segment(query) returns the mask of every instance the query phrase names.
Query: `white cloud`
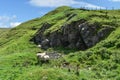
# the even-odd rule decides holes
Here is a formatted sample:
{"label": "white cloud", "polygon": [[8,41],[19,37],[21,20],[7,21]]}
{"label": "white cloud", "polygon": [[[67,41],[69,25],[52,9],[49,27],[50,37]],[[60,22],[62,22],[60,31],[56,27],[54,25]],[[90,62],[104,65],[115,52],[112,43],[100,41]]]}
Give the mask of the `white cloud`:
{"label": "white cloud", "polygon": [[5,22],[9,21],[10,19],[10,17],[6,16],[0,16],[0,21]]}
{"label": "white cloud", "polygon": [[120,0],[110,0],[108,1],[116,2],[120,2]]}
{"label": "white cloud", "polygon": [[5,28],[18,26],[16,25],[20,24],[20,22],[16,22],[17,16],[15,15],[11,16],[0,16],[0,28]]}
{"label": "white cloud", "polygon": [[10,27],[15,27],[21,24],[21,22],[11,22],[10,25]]}
{"label": "white cloud", "polygon": [[93,8],[96,9],[94,8],[101,9],[106,9],[103,7],[99,6],[88,3],[84,2],[78,2],[78,5],[81,5],[83,7]]}
{"label": "white cloud", "polygon": [[98,6],[88,3],[80,1],[71,0],[67,1],[69,0],[30,0],[29,3],[34,6],[43,7],[53,7],[66,6],[76,6],[76,5],[80,7],[84,7],[95,8],[104,8],[99,6]]}
{"label": "white cloud", "polygon": [[46,7],[56,7],[65,5],[69,5],[76,4],[76,1],[72,0],[66,1],[68,0],[30,0],[30,3],[35,6]]}

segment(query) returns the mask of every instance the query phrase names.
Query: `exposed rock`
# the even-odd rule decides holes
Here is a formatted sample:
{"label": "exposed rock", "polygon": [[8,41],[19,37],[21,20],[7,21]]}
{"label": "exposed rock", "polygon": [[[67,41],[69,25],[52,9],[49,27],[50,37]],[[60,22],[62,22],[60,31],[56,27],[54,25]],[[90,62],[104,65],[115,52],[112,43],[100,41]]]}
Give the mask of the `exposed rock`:
{"label": "exposed rock", "polygon": [[[32,41],[36,43],[34,44],[42,43],[42,40],[44,45],[45,40],[44,42],[45,38],[46,39],[43,35],[43,32],[50,27],[51,27],[51,24],[50,24],[46,22],[46,23],[43,24],[43,25],[38,31],[35,35],[36,35],[38,36],[34,36],[34,38],[29,41]],[[42,44],[41,46],[43,46]]]}
{"label": "exposed rock", "polygon": [[63,56],[62,55],[62,54],[55,52],[46,52],[46,55],[49,55],[50,59],[57,59]]}
{"label": "exposed rock", "polygon": [[101,40],[105,38],[110,34],[113,29],[114,28],[112,28],[108,26],[107,28],[107,26],[103,28],[102,26],[97,23],[91,24],[90,25],[87,21],[86,23],[86,20],[81,20],[73,22],[71,24],[67,24],[62,26],[60,30],[62,31],[58,32],[60,31],[56,31],[46,36],[44,35],[44,31],[50,27],[51,25],[47,23],[43,24],[43,26],[41,28],[32,39],[33,42],[34,40],[34,43],[39,44],[40,44],[43,49],[46,49],[50,47],[56,47],[61,46],[71,48],[73,48],[71,49],[76,48],[82,50],[84,50],[93,46]]}
{"label": "exposed rock", "polygon": [[43,39],[45,40],[41,41],[41,45],[43,45],[41,47],[45,49],[49,48],[50,44],[50,41],[47,39]]}

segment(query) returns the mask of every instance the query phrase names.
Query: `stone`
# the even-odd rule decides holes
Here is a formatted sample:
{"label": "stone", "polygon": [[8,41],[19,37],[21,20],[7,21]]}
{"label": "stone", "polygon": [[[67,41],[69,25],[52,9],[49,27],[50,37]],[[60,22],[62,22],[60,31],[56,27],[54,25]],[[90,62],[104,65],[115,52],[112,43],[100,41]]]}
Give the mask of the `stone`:
{"label": "stone", "polygon": [[48,49],[46,48],[50,47],[50,43],[48,39],[43,40],[41,43],[41,47],[44,49]]}

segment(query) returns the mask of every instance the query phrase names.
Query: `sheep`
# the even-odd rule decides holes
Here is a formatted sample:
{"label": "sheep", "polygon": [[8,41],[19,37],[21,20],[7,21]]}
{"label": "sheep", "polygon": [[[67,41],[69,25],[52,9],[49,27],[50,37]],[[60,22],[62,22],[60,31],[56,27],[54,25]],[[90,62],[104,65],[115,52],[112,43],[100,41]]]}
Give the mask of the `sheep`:
{"label": "sheep", "polygon": [[38,64],[40,63],[43,64],[44,63],[48,63],[50,58],[49,55],[48,56],[45,52],[43,53],[37,53],[36,56],[37,54]]}
{"label": "sheep", "polygon": [[39,53],[35,54],[38,56],[36,57],[41,57],[41,58],[45,55],[46,55],[45,51],[44,53]]}
{"label": "sheep", "polygon": [[42,57],[46,60],[49,60],[50,59],[49,55],[45,55]]}

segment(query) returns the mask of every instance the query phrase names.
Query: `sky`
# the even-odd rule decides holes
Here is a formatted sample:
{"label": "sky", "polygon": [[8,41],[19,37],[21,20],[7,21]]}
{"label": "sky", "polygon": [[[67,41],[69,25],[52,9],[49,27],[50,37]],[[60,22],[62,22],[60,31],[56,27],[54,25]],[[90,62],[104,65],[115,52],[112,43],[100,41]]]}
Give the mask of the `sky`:
{"label": "sky", "polygon": [[114,9],[120,9],[120,0],[0,0],[0,28],[11,28],[16,26],[22,23],[35,18],[40,17],[52,10],[53,10],[57,7],[62,6],[69,6],[77,8],[84,7],[95,9],[97,8],[100,9],[98,8],[107,9],[105,8],[110,9],[112,9],[114,6]]}

